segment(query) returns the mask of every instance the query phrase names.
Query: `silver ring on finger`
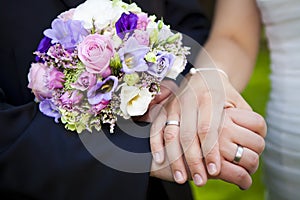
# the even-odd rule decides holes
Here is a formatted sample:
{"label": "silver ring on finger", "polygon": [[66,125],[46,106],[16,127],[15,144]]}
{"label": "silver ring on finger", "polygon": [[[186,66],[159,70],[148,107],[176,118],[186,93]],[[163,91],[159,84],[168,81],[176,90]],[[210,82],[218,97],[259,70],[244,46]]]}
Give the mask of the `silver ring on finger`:
{"label": "silver ring on finger", "polygon": [[180,126],[180,122],[175,120],[169,120],[167,121],[166,121],[165,125],[168,126],[169,125],[173,125]]}
{"label": "silver ring on finger", "polygon": [[244,148],[242,146],[238,145],[237,144],[237,148],[234,159],[233,160],[234,163],[238,163],[240,161],[244,151]]}

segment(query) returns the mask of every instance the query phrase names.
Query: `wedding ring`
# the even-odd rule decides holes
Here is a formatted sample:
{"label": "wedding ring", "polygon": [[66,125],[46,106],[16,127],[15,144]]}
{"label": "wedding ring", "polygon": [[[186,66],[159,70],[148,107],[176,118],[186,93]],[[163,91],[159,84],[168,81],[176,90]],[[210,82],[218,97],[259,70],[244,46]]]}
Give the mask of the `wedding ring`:
{"label": "wedding ring", "polygon": [[233,160],[233,162],[238,163],[240,161],[243,154],[244,149],[243,148],[242,146],[238,145],[236,146],[238,146],[236,152],[235,156]]}
{"label": "wedding ring", "polygon": [[165,125],[168,126],[169,125],[173,125],[180,126],[180,122],[175,120],[169,120],[167,121],[166,121]]}

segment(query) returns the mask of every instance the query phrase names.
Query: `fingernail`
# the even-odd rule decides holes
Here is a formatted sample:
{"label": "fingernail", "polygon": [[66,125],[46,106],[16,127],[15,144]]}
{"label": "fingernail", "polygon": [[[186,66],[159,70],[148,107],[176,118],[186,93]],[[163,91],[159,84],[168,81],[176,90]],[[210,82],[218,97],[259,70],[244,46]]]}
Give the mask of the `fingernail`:
{"label": "fingernail", "polygon": [[210,175],[214,175],[217,171],[216,165],[214,163],[210,163],[209,165],[208,163],[207,170],[208,168],[208,172]]}
{"label": "fingernail", "polygon": [[160,163],[161,161],[161,157],[159,152],[155,152],[157,153],[154,153],[153,157],[154,157],[155,162]]}
{"label": "fingernail", "polygon": [[198,174],[195,174],[193,178],[195,184],[198,186],[202,185],[203,181],[202,177]]}
{"label": "fingernail", "polygon": [[180,182],[183,181],[183,176],[181,172],[179,171],[175,171],[174,176],[174,177],[176,181],[176,182]]}

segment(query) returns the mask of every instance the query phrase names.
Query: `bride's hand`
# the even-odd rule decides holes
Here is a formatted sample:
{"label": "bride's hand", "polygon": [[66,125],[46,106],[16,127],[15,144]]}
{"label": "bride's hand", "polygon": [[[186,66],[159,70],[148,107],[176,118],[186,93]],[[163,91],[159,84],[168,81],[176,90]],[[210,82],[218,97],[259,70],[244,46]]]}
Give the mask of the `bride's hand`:
{"label": "bride's hand", "polygon": [[[209,71],[194,74],[182,83],[178,93],[173,99],[167,102],[162,110],[156,118],[151,128],[150,141],[152,151],[154,159],[158,164],[165,160],[164,154],[162,150],[165,144],[166,148],[166,154],[171,163],[171,168],[176,182],[183,183],[187,180],[188,174],[185,168],[185,162],[181,156],[184,153],[187,165],[197,186],[204,185],[207,179],[206,168],[211,176],[215,176],[220,173],[221,161],[219,150],[218,135],[218,130],[222,117],[225,102],[236,107],[251,110],[250,106],[246,102],[236,90],[231,85],[227,79],[217,71]],[[180,121],[180,126],[172,125],[165,126],[166,121]],[[205,166],[202,160],[203,155],[205,159]],[[202,182],[197,181],[201,176]]]}

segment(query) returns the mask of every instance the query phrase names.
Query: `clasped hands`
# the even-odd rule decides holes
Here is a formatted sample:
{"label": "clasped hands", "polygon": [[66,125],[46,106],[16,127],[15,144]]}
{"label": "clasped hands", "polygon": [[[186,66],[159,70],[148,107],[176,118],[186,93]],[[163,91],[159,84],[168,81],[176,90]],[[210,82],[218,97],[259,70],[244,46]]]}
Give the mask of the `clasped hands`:
{"label": "clasped hands", "polygon": [[[152,103],[148,114],[144,116],[144,120],[153,122],[151,129],[150,138],[151,149],[153,156],[153,160],[151,170],[151,176],[179,183],[183,183],[188,180],[192,179],[197,186],[202,186],[206,184],[208,178],[219,179],[235,184],[242,189],[248,189],[252,183],[251,175],[257,170],[259,163],[259,156],[264,149],[265,145],[264,138],[266,135],[266,124],[264,118],[257,113],[253,112],[251,108],[236,90],[233,88],[228,79],[216,71],[198,73],[183,80],[179,89],[177,88],[175,83],[170,80],[163,81],[161,93]],[[172,123],[166,124],[167,121]]]}

